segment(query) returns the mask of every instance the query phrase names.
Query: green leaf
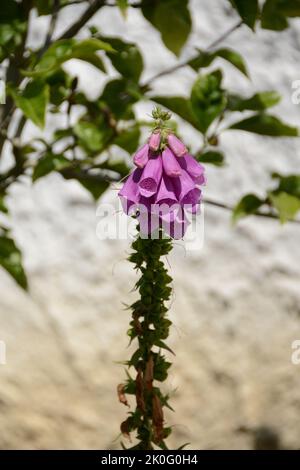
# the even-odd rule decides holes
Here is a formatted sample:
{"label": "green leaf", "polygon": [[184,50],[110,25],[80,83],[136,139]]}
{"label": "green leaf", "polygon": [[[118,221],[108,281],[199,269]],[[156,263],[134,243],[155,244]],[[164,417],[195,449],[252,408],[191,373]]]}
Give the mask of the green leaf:
{"label": "green leaf", "polygon": [[258,16],[259,11],[259,7],[258,0],[230,0],[230,1],[233,6],[238,12],[244,23],[248,25],[251,29],[254,29],[255,23]]}
{"label": "green leaf", "polygon": [[8,213],[8,210],[5,203],[5,195],[1,194],[0,197],[0,212],[4,213]]}
{"label": "green leaf", "polygon": [[59,40],[53,43],[44,54],[33,71],[24,71],[24,74],[30,76],[35,76],[39,75],[46,76],[52,73],[62,65],[65,62],[71,59],[78,59],[92,63],[102,70],[104,67],[102,61],[95,53],[99,50],[103,50],[109,52],[113,52],[113,49],[110,44],[104,42],[99,39],[94,38],[90,38],[80,41],[72,39]]}
{"label": "green leaf", "polygon": [[222,58],[233,65],[234,66],[246,76],[248,77],[248,71],[246,65],[242,56],[237,52],[231,49],[226,48],[222,48],[215,52],[215,55]]}
{"label": "green leaf", "polygon": [[128,0],[117,0],[116,2],[124,18],[126,18],[127,14],[127,9],[129,5],[128,4]]}
{"label": "green leaf", "polygon": [[117,79],[111,81],[107,83],[103,91],[102,95],[99,99],[99,104],[100,108],[104,110],[108,108],[114,115],[118,119],[133,119],[134,115],[132,111],[132,105],[137,102],[139,98],[138,91],[134,89],[134,87],[129,85],[126,79]]}
{"label": "green leaf", "polygon": [[37,10],[39,15],[47,15],[53,12],[54,4],[54,0],[35,0],[34,5],[35,6]]}
{"label": "green leaf", "polygon": [[137,82],[138,81],[143,70],[143,58],[140,52],[138,47],[133,43],[128,43],[119,38],[103,37],[102,35],[101,37],[104,41],[112,46],[113,50],[118,51],[114,53],[107,52],[107,55],[118,72],[126,78]]}
{"label": "green leaf", "polygon": [[108,160],[102,163],[101,165],[101,169],[109,170],[115,172],[119,174],[120,178],[122,178],[128,175],[130,171],[129,167],[124,160],[114,160],[108,159]]}
{"label": "green leaf", "polygon": [[100,70],[106,72],[104,64],[102,60],[96,53],[97,51],[102,50],[109,52],[109,51],[113,51],[109,44],[95,38],[89,38],[74,44],[72,54],[72,58],[82,60],[90,63]]}
{"label": "green leaf", "polygon": [[285,223],[289,220],[293,220],[300,209],[300,200],[298,197],[288,194],[284,192],[277,193],[270,193],[269,198],[274,206],[278,212],[281,223]]}
{"label": "green leaf", "polygon": [[154,379],[159,381],[162,382],[166,380],[168,376],[168,369],[170,368],[171,364],[171,363],[167,361],[163,355],[159,354],[155,354],[154,371]]}
{"label": "green leaf", "polygon": [[224,164],[225,157],[223,153],[218,151],[217,151],[210,150],[203,153],[200,153],[196,155],[197,160],[201,163],[207,163],[212,164],[216,166],[223,166]]}
{"label": "green leaf", "polygon": [[90,172],[83,169],[79,167],[71,167],[67,168],[62,168],[60,171],[61,175],[67,180],[75,180],[79,182],[83,187],[89,191],[95,201],[97,201],[100,196],[107,190],[109,186],[109,182],[104,180],[100,169],[100,175],[94,172]]}
{"label": "green leaf", "polygon": [[289,17],[296,17],[300,16],[300,0],[282,0],[278,2],[278,7],[280,11],[284,14]]}
{"label": "green leaf", "polygon": [[136,150],[138,146],[140,137],[140,130],[139,126],[135,125],[134,126],[121,132],[115,140],[113,144],[117,145],[125,150],[130,154],[133,154]]}
{"label": "green leaf", "polygon": [[294,175],[282,176],[274,173],[273,178],[278,178],[279,180],[279,184],[277,190],[279,192],[283,191],[289,194],[297,197],[300,198],[300,175]]}
{"label": "green leaf", "polygon": [[22,17],[22,8],[20,4],[14,0],[5,0],[5,5],[2,5],[2,7],[0,10],[0,23],[8,23],[8,24],[15,19]]}
{"label": "green leaf", "polygon": [[79,144],[87,150],[93,152],[99,152],[103,150],[107,142],[111,136],[111,130],[107,127],[101,127],[95,123],[83,120],[80,120],[75,124],[74,129],[74,134],[79,138]]}
{"label": "green leaf", "polygon": [[96,181],[87,177],[81,178],[80,177],[75,179],[86,189],[89,191],[95,201],[97,201],[102,194],[108,189],[109,185],[109,183],[104,181]]}
{"label": "green leaf", "polygon": [[159,347],[160,348],[164,349],[168,351],[174,355],[176,354],[173,351],[167,344],[160,340],[156,340],[158,341],[155,341],[155,345]]}
{"label": "green leaf", "polygon": [[43,128],[45,124],[46,107],[49,101],[49,85],[42,80],[37,79],[31,81],[26,85],[25,89],[20,92],[16,91],[13,87],[9,87],[9,91],[14,99],[16,106],[20,108],[26,117],[39,127]]}
{"label": "green leaf", "polygon": [[14,241],[5,234],[0,236],[0,264],[15,280],[22,288],[27,289],[28,285],[26,275],[22,266],[22,258],[21,253]]}
{"label": "green leaf", "polygon": [[280,12],[278,8],[278,0],[267,0],[263,7],[261,19],[261,24],[262,28],[267,29],[278,31],[282,31],[288,27],[288,22],[285,15]]}
{"label": "green leaf", "polygon": [[6,58],[15,53],[15,48],[22,44],[23,38],[27,28],[26,19],[23,14],[23,10],[21,4],[13,0],[5,0],[5,2],[2,2],[0,10],[0,61],[2,61]]}
{"label": "green leaf", "polygon": [[70,166],[71,162],[66,158],[62,155],[50,153],[46,153],[43,157],[39,159],[34,169],[32,177],[33,182],[42,177],[47,175],[53,171],[60,171],[66,167]]}
{"label": "green leaf", "polygon": [[232,111],[243,111],[248,110],[259,111],[263,111],[268,108],[274,106],[280,102],[281,96],[275,91],[266,91],[264,92],[257,93],[252,96],[248,98],[245,98],[238,95],[228,95],[228,99],[227,108]]}
{"label": "green leaf", "polygon": [[161,34],[162,39],[167,48],[178,56],[182,48],[188,39],[191,29],[192,23],[190,13],[188,7],[188,0],[166,0],[162,1],[158,0],[142,0],[142,12],[145,17]]}
{"label": "green leaf", "polygon": [[242,130],[262,135],[270,136],[275,137],[297,137],[299,133],[297,128],[285,124],[276,117],[274,116],[268,115],[261,113],[263,114],[256,114],[249,118],[247,118],[230,126],[229,130],[230,129]]}
{"label": "green leaf", "polygon": [[257,197],[256,195],[252,194],[248,194],[241,199],[234,209],[232,215],[233,222],[237,222],[239,219],[252,214],[256,213],[259,208],[264,204],[264,201]]}
{"label": "green leaf", "polygon": [[50,88],[50,97],[49,99],[52,104],[58,106],[70,96],[71,91],[72,77],[67,74],[62,68],[60,68],[50,75],[46,77],[46,81]]}
{"label": "green leaf", "polygon": [[175,113],[183,119],[193,125],[198,130],[198,124],[196,119],[193,113],[191,102],[187,99],[183,97],[175,97],[159,96],[155,96],[150,98],[157,103],[167,108],[171,111]]}
{"label": "green leaf", "polygon": [[261,20],[261,24],[263,28],[277,31],[281,31],[287,28],[289,25],[287,18],[290,17],[296,17],[300,16],[300,0],[267,0],[263,7]]}
{"label": "green leaf", "polygon": [[197,71],[201,68],[207,67],[217,58],[222,58],[230,63],[240,71],[246,76],[249,77],[246,65],[242,56],[237,52],[231,49],[227,48],[222,48],[210,53],[205,51],[199,50],[198,56],[191,60],[189,64],[193,69]]}
{"label": "green leaf", "polygon": [[199,130],[203,133],[205,133],[214,119],[220,115],[224,111],[226,104],[226,97],[224,91],[221,87],[222,78],[222,74],[220,70],[217,70],[209,74],[200,76],[193,85],[191,96],[191,102],[193,111],[196,118]]}

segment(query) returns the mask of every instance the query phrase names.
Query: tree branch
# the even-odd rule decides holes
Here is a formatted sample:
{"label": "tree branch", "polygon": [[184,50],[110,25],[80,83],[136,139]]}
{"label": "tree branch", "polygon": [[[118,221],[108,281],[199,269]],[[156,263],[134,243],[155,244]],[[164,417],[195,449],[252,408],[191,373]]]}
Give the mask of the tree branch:
{"label": "tree branch", "polygon": [[54,0],[53,3],[53,10],[52,15],[50,21],[48,32],[45,41],[44,48],[46,49],[49,47],[55,28],[58,16],[59,9],[60,5],[60,1],[58,0]]}
{"label": "tree branch", "polygon": [[[188,66],[190,61],[195,59],[199,56],[198,55],[196,56],[191,58],[183,62],[179,63],[156,74],[149,79],[141,86],[146,87],[147,87],[155,80],[169,74],[173,73],[182,68]],[[219,37],[210,44],[206,49],[207,53],[208,52],[216,47],[225,39],[229,36],[243,24],[243,23],[244,22],[240,21],[239,22],[230,27],[230,28]]]}
{"label": "tree branch", "polygon": [[74,23],[58,38],[59,40],[64,39],[68,39],[74,37],[80,30],[99,9],[106,4],[105,0],[96,0],[91,4],[90,4],[79,19]]}
{"label": "tree branch", "polygon": [[[234,209],[234,207],[220,202],[205,198],[204,198],[203,202],[206,204],[228,211],[232,212]],[[275,214],[257,211],[258,212],[256,212],[252,214],[248,214],[258,217],[269,218],[274,220],[279,220],[278,216],[275,215]],[[291,219],[288,222],[296,224],[300,224],[300,220]]]}

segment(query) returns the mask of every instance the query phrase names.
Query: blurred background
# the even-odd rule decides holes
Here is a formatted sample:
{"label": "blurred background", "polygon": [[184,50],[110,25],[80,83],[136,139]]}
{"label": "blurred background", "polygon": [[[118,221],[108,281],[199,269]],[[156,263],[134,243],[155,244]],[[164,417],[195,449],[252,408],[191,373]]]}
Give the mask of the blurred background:
{"label": "blurred background", "polygon": [[[118,362],[130,357],[125,335],[130,316],[123,306],[133,301],[135,275],[126,258],[130,250],[130,240],[98,240],[96,236],[96,211],[94,202],[76,181],[63,181],[60,175],[52,173],[34,185],[25,179],[12,187],[8,198],[14,237],[23,252],[30,285],[29,293],[24,293],[4,271],[0,270],[0,339],[6,343],[6,365],[0,365],[0,449],[107,449],[120,448],[119,425],[128,410],[118,403],[116,387],[125,377],[124,367]],[[177,413],[168,412],[167,421],[174,429],[169,444],[172,449],[189,442],[192,449],[300,448],[300,367],[291,363],[292,342],[300,337],[300,262],[299,225],[290,223],[283,226],[273,220],[251,217],[232,227],[230,213],[207,205],[205,209],[205,241],[201,251],[186,251],[176,243],[169,260],[174,289],[169,318],[174,322],[170,345],[176,352],[166,388],[172,395],[171,403]],[[244,78],[232,66],[222,64],[225,74],[225,85],[233,91],[251,94],[257,90],[276,89],[284,98],[275,110],[292,124],[299,125],[300,108],[291,101],[293,81],[299,79],[300,45],[300,20],[294,20],[291,27],[282,33],[260,30],[254,35],[244,24],[221,44],[233,47],[244,55],[251,73],[251,82]],[[221,169],[207,167],[206,197],[233,204],[246,192],[263,193],[270,182],[270,172],[294,173],[299,167],[300,149],[298,139],[271,139],[241,132],[227,132],[222,137],[222,146],[227,156],[227,165]],[[144,80],[177,61],[162,44],[159,33],[143,18],[138,9],[130,9],[126,22],[117,9],[105,7],[89,21],[107,35],[118,35],[139,45],[145,57]],[[193,21],[192,33],[183,53],[183,59],[191,56],[196,46],[204,48],[238,19],[233,10],[217,0],[207,2],[192,0],[190,4]],[[69,72],[79,76],[79,85],[91,98],[98,95],[108,78],[91,66],[72,60],[66,66]],[[185,68],[154,82],[154,90],[157,94],[186,95],[197,75],[191,70]],[[65,29],[83,9],[83,5],[73,5],[62,12],[57,28],[57,34]],[[42,43],[49,17],[37,18],[30,42],[35,45]],[[197,132],[182,122],[179,132],[194,151],[199,147]],[[136,108],[141,120],[153,109],[149,103],[139,103]],[[116,192],[113,188],[104,196],[103,201],[116,201]],[[27,139],[37,131],[28,124],[24,135]],[[49,129],[55,125],[54,115],[46,124]]]}

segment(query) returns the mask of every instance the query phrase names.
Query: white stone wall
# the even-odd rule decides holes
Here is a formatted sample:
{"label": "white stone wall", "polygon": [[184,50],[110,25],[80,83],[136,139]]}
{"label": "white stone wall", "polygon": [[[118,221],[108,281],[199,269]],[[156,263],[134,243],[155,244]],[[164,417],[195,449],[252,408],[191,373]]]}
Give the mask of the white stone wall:
{"label": "white stone wall", "polygon": [[[130,247],[127,241],[98,241],[95,235],[96,225],[95,208],[89,196],[76,182],[67,182],[53,174],[33,185],[25,180],[12,187],[9,199],[14,235],[23,251],[31,288],[29,296],[22,292],[5,273],[1,271],[0,322],[0,340],[5,341],[7,349],[6,365],[0,365],[0,448],[118,448],[119,423],[125,418],[126,408],[118,404],[115,389],[124,376],[123,367],[116,362],[130,356],[125,335],[129,318],[123,304],[131,302],[135,295],[131,290],[136,278],[126,258]],[[232,228],[229,214],[208,205],[205,209],[205,243],[201,253],[186,253],[177,245],[169,258],[171,274],[174,278],[174,298],[169,312],[173,323],[171,345],[177,352],[166,388],[173,392],[172,404],[177,414],[168,414],[168,422],[175,427],[170,443],[175,448],[189,441],[192,448],[219,449],[253,448],[253,436],[250,431],[265,425],[279,432],[283,447],[300,448],[300,366],[291,365],[291,342],[300,337],[300,227],[291,223],[281,227],[276,221],[251,218]],[[294,125],[299,125],[300,107],[291,104],[291,82],[300,78],[300,21],[295,19],[290,30],[280,33],[261,31],[254,35],[245,25],[223,43],[235,48],[245,56],[253,81],[248,81],[229,65],[219,62],[226,72],[225,84],[234,91],[246,93],[273,88],[282,93],[283,101],[274,111]],[[227,156],[227,165],[224,169],[207,168],[208,180],[206,196],[233,204],[249,190],[262,194],[271,183],[270,174],[274,170],[286,173],[299,171],[299,141],[290,139],[276,140],[243,133],[227,132],[220,139]],[[91,21],[107,34],[119,34],[141,46],[146,60],[144,80],[176,60],[162,45],[159,36],[136,10],[130,11],[126,24],[117,10],[105,8]],[[194,24],[192,36],[182,56],[191,56],[195,46],[204,47],[235,22],[226,1],[214,0],[208,2],[192,0],[191,4]],[[196,75],[190,70],[185,69],[154,83],[158,93],[183,94],[188,92]],[[73,61],[67,68],[80,76],[80,85],[93,97],[102,88],[105,77],[92,68]],[[200,145],[199,138],[189,126],[183,124],[181,133],[195,151]],[[47,19],[41,18],[31,39],[36,45],[42,36]],[[73,6],[72,15],[66,10],[60,25],[61,31],[82,9]],[[142,118],[152,107],[145,102],[137,108]],[[104,199],[113,201],[117,192],[111,191]],[[37,130],[27,127],[25,139]],[[249,432],[241,432],[240,427],[248,428]]]}

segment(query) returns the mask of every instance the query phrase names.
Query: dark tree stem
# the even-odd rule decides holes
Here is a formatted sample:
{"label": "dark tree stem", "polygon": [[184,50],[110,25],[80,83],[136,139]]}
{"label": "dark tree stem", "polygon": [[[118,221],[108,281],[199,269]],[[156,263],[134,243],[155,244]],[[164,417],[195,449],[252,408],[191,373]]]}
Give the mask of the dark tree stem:
{"label": "dark tree stem", "polygon": [[96,0],[92,3],[91,3],[83,13],[80,18],[69,27],[58,39],[69,39],[75,36],[80,30],[94,15],[98,10],[106,4],[105,0]]}

